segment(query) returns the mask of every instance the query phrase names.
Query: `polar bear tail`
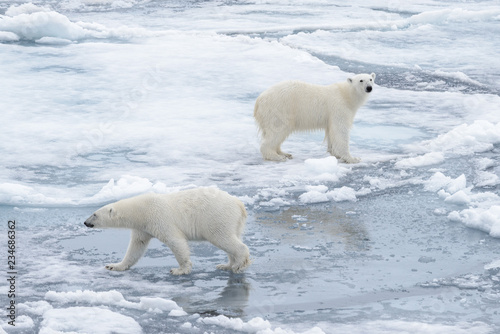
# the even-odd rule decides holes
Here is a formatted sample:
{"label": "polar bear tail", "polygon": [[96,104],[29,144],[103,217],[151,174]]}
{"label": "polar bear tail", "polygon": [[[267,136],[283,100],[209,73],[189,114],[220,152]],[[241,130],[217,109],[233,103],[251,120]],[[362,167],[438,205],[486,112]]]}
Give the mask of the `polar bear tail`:
{"label": "polar bear tail", "polygon": [[257,118],[258,107],[259,103],[259,99],[257,97],[257,99],[254,106],[254,117]]}
{"label": "polar bear tail", "polygon": [[259,98],[257,98],[257,99],[254,106],[254,118],[257,124],[257,127],[260,135],[261,134],[263,133],[263,129],[260,122],[261,116],[260,118],[259,111]]}
{"label": "polar bear tail", "polygon": [[240,201],[238,201],[238,205],[241,211],[241,215],[238,223],[236,231],[239,238],[241,238],[242,235],[246,224],[247,213],[244,204]]}

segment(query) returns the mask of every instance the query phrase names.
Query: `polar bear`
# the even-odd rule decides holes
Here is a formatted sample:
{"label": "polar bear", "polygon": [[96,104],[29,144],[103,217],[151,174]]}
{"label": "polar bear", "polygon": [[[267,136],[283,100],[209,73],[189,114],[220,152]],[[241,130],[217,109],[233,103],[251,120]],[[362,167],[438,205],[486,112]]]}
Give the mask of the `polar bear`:
{"label": "polar bear", "polygon": [[192,189],[170,194],[161,194],[149,193],[126,199],[107,205],[99,209],[84,222],[87,227],[94,228],[124,228],[131,229],[131,239],[126,253],[121,263],[107,264],[105,269],[117,271],[127,270],[136,263],[144,254],[151,238],[155,237],[168,246],[172,251],[180,267],[171,269],[171,274],[176,275],[190,274],[192,266],[188,240],[206,240],[228,253],[229,263],[218,265],[216,269],[230,270],[236,273],[241,272],[250,265],[249,251],[247,247],[240,239],[245,225],[247,214],[243,203],[238,199],[219,189],[213,187]]}
{"label": "polar bear", "polygon": [[265,91],[257,98],[254,109],[254,116],[258,124],[261,135],[261,152],[265,160],[284,161],[288,158],[292,159],[292,155],[281,151],[281,145],[291,132],[321,129],[325,129],[325,137],[328,143],[328,152],[340,160],[347,163],[358,163],[360,159],[351,156],[349,150],[349,138],[350,132],[356,112],[365,102],[374,85],[375,73],[369,74],[359,74],[347,79],[347,81],[325,86],[310,84],[298,81],[286,81],[273,86]]}

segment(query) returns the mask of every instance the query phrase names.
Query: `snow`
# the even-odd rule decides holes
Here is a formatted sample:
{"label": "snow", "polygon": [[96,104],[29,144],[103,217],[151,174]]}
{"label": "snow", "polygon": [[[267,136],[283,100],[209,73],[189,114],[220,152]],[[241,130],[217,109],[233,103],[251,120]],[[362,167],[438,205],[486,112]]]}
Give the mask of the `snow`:
{"label": "snow", "polygon": [[188,315],[185,311],[181,310],[174,309],[169,312],[169,316],[178,317],[182,317]]}
{"label": "snow", "polygon": [[423,142],[413,146],[412,148],[417,151],[446,152],[448,152],[460,155],[468,155],[477,152],[483,152],[492,150],[495,144],[500,143],[500,123],[493,123],[483,120],[478,120],[471,124],[463,124],[453,129],[445,134],[440,135],[435,139]]}
{"label": "snow", "polygon": [[62,38],[68,40],[72,39],[77,40],[85,37],[86,31],[81,27],[69,21],[69,19],[65,16],[56,12],[51,12],[40,11],[29,14],[20,14],[13,17],[4,17],[0,23],[0,30],[15,33],[21,39],[32,40],[39,39],[43,37],[53,37]]}
{"label": "snow", "polygon": [[[465,224],[469,227],[479,229],[488,233],[493,237],[500,238],[500,206],[494,205],[487,209],[483,207],[477,208],[466,209],[459,212],[454,211],[449,214],[449,219],[461,222]],[[468,204],[467,198],[463,201]]]}
{"label": "snow", "polygon": [[470,202],[470,198],[469,197],[463,190],[459,190],[451,195],[447,194],[443,195],[447,198],[445,198],[445,202],[449,203],[462,204],[467,204]]}
{"label": "snow", "polygon": [[443,153],[439,152],[431,152],[420,156],[409,158],[402,159],[395,163],[395,167],[401,169],[419,167],[428,166],[438,164],[444,161],[444,157]]}
{"label": "snow", "polygon": [[73,22],[66,16],[62,14],[44,7],[37,6],[31,3],[27,3],[17,7],[14,5],[8,9],[0,22],[0,31],[13,34],[20,40],[25,40],[42,42],[53,41],[78,41],[90,38],[113,38],[128,39],[138,37],[142,37],[146,32],[139,28],[120,27],[109,29],[100,24],[91,22]]}
{"label": "snow", "polygon": [[152,298],[148,297],[141,297],[139,303],[134,303],[126,300],[120,292],[114,290],[101,292],[97,292],[88,290],[83,291],[79,290],[71,292],[62,292],[48,291],[45,295],[45,299],[47,300],[65,304],[74,302],[81,303],[107,305],[113,305],[121,307],[144,310],[151,312],[161,313],[164,311],[174,311],[175,316],[186,315],[178,305],[173,301],[156,297]]}
{"label": "snow", "polygon": [[326,202],[330,200],[330,199],[326,193],[314,190],[312,190],[300,195],[299,200],[304,203],[317,203]]}
{"label": "snow", "polygon": [[17,6],[15,5],[10,6],[5,12],[5,15],[11,17],[17,16],[23,14],[31,14],[39,12],[51,12],[50,8],[41,6],[38,6],[32,3],[25,3]]}
{"label": "snow", "polygon": [[[58,0],[0,2],[0,43],[2,83],[0,138],[0,221],[16,220],[18,283],[16,332],[155,333],[161,332],[290,334],[301,333],[494,333],[500,330],[499,246],[500,238],[500,64],[498,60],[500,8],[495,0],[446,3],[436,0],[351,2],[338,6],[324,0],[275,0],[251,2],[203,1]],[[172,277],[168,270],[177,264],[169,249],[155,240],[138,264],[127,272],[108,272],[103,265],[121,260],[128,244],[129,231],[90,231],[81,222],[100,205],[146,192],[169,193],[200,186],[217,186],[245,202],[249,218],[244,236],[254,262],[245,274],[231,275],[214,268],[227,260],[225,253],[205,243],[192,243],[193,273],[185,277]],[[259,135],[252,115],[255,98],[271,85],[284,80],[299,80],[325,85],[365,72],[378,74],[373,93],[355,117],[349,149],[362,163],[347,165],[328,155],[322,131],[292,134],[282,146],[295,157],[283,163],[263,161],[259,151]],[[0,331],[10,333],[12,329],[3,318]]]}
{"label": "snow", "polygon": [[307,168],[313,172],[320,173],[320,174],[327,173],[336,173],[339,168],[337,160],[335,157],[331,156],[323,159],[308,159],[304,161],[305,164]]}
{"label": "snow", "polygon": [[425,184],[425,189],[431,191],[436,191],[442,189],[446,190],[449,193],[454,193],[460,190],[465,189],[466,185],[466,178],[464,174],[461,175],[454,179],[450,177],[446,176],[440,172],[436,172]]}
{"label": "snow", "polygon": [[[326,192],[326,189],[320,187],[322,186],[316,186],[311,190],[299,196],[299,200],[303,203],[307,204],[325,202],[331,200],[336,202],[345,201],[356,201],[356,192],[354,189],[345,186],[340,188],[336,188],[331,191]],[[319,191],[313,189],[318,189],[319,187]]]}
{"label": "snow", "polygon": [[[497,194],[490,192],[472,192],[473,186],[467,187],[467,181],[464,174],[454,179],[445,175],[440,172],[436,172],[430,179],[424,182],[424,188],[429,191],[437,191],[438,195],[443,199],[445,203],[449,203],[469,207],[466,209],[458,211],[453,211],[448,214],[448,219],[455,221],[464,223],[466,226],[479,229],[488,233],[493,237],[500,237],[499,231],[500,213],[496,204],[500,202],[500,198]],[[489,160],[481,160],[481,165],[488,166],[492,162]],[[480,187],[484,186],[484,182],[476,185]]]}
{"label": "snow", "polygon": [[197,323],[210,324],[214,324],[226,328],[230,329],[249,333],[253,333],[267,329],[271,326],[269,322],[260,318],[254,318],[246,322],[242,321],[241,319],[235,318],[231,319],[223,315],[220,315],[216,317],[201,318],[197,319]]}
{"label": "snow", "polygon": [[17,41],[19,40],[19,36],[14,33],[6,31],[1,31],[0,34],[0,41],[3,42],[10,42]]}
{"label": "snow", "polygon": [[106,334],[117,333],[125,334],[132,333],[142,333],[140,325],[134,319],[109,310],[96,307],[71,307],[64,309],[53,309],[45,312],[39,333],[44,334],[64,333],[66,332]]}

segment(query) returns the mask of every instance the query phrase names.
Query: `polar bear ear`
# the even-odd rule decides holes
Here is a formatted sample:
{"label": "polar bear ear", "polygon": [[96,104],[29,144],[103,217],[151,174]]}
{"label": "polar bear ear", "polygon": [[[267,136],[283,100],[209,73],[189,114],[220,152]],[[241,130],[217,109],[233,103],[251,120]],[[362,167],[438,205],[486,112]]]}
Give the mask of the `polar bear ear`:
{"label": "polar bear ear", "polygon": [[115,216],[116,214],[116,210],[112,208],[109,208],[109,217],[111,218]]}
{"label": "polar bear ear", "polygon": [[376,76],[376,74],[375,73],[371,73],[371,76],[374,80]]}
{"label": "polar bear ear", "polygon": [[347,80],[350,84],[351,83],[353,82],[352,78],[348,78]]}

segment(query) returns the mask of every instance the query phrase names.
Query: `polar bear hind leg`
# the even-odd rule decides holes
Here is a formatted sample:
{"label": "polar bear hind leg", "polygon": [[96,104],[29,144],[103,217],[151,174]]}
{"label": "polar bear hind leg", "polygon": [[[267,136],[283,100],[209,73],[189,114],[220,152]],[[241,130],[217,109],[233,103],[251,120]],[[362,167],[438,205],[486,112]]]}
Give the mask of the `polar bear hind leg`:
{"label": "polar bear hind leg", "polygon": [[281,145],[284,141],[287,138],[288,134],[278,133],[270,133],[267,131],[262,133],[262,137],[261,152],[263,156],[266,160],[277,161],[286,161],[287,158],[291,159],[292,155],[281,151]]}
{"label": "polar bear hind leg", "polygon": [[234,236],[227,239],[222,242],[213,244],[227,253],[229,260],[228,264],[221,264],[216,266],[217,269],[224,270],[230,270],[235,273],[239,273],[246,269],[250,265],[251,261],[250,260],[248,247],[239,239]]}
{"label": "polar bear hind leg", "polygon": [[283,152],[282,152],[280,147],[279,146],[277,152],[280,156],[281,155],[286,157],[284,158],[291,159],[293,158],[292,154],[287,153]]}

